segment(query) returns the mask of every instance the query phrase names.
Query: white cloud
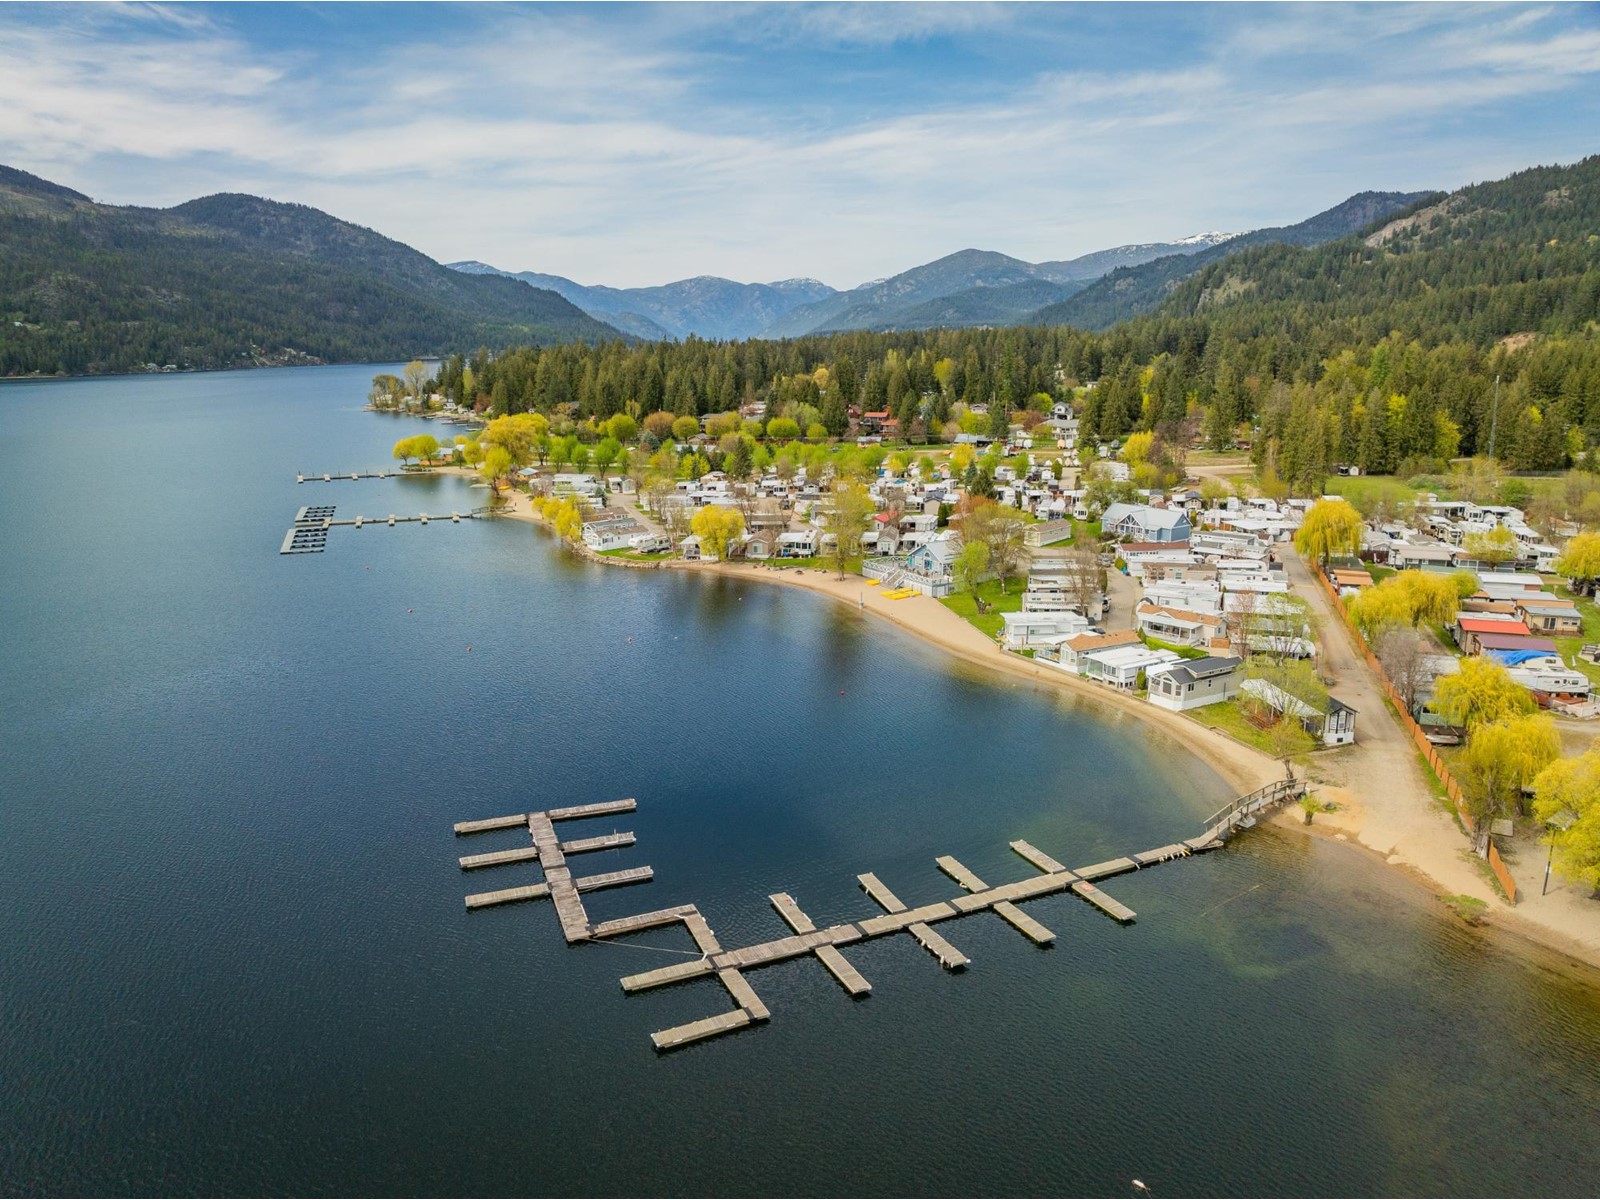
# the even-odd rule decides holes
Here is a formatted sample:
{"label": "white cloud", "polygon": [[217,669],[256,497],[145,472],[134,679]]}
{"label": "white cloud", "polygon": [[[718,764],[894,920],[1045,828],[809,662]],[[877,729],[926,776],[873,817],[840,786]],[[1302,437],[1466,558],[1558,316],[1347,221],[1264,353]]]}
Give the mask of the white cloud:
{"label": "white cloud", "polygon": [[[1035,259],[1068,257],[1108,245],[1295,220],[1367,187],[1441,186],[1578,151],[1581,119],[1494,134],[1467,127],[1516,103],[1563,93],[1562,106],[1581,118],[1574,77],[1600,68],[1600,32],[1559,26],[1565,9],[1453,9],[1424,6],[1201,10],[1210,22],[1236,21],[1178,55],[1046,56],[1031,72],[991,72],[992,85],[864,109],[843,95],[820,122],[741,85],[743,73],[776,69],[778,46],[868,46],[863,72],[897,45],[937,36],[1026,38],[1045,10],[922,6],[643,10],[627,29],[595,21],[585,10],[492,10],[466,32],[341,60],[252,44],[190,10],[67,11],[60,21],[0,21],[0,158],[123,203],[169,203],[212,190],[249,190],[314,204],[447,259],[468,257],[626,286],[709,272],[754,279],[809,274],[846,286],[973,244]],[[792,83],[795,102],[812,103],[813,80]],[[892,96],[895,75],[862,76]],[[764,47],[735,54],[725,44],[741,40]],[[1316,71],[1302,60],[1321,48]]]}

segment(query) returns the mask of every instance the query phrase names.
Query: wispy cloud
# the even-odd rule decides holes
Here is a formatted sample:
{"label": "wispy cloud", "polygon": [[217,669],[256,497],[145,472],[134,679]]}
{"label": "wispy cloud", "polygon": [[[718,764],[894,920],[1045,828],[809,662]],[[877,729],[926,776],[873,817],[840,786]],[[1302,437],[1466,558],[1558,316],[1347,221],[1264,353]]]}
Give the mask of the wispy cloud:
{"label": "wispy cloud", "polygon": [[847,286],[973,244],[1034,258],[1060,258],[1109,245],[1298,219],[1363,188],[1439,186],[1598,149],[1600,36],[1586,8],[1406,6],[1108,9],[919,5],[878,6],[405,9],[409,22],[392,31],[383,11],[137,7],[0,10],[0,158],[114,201],[168,204],[208,190],[250,190],[318,205],[446,258],[469,257],[622,285],[712,271],[750,279],[810,273]]}

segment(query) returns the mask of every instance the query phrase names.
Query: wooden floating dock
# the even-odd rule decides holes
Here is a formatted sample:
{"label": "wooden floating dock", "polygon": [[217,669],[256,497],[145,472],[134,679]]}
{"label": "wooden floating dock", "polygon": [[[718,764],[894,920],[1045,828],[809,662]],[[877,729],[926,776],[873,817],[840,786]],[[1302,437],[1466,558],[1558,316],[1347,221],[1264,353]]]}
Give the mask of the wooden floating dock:
{"label": "wooden floating dock", "polygon": [[[465,904],[470,910],[527,900],[539,899],[552,895],[552,885],[547,882],[465,896]],[[647,866],[627,870],[569,880],[572,888],[578,893],[625,885],[648,882],[653,878],[653,869]]]}
{"label": "wooden floating dock", "polygon": [[865,995],[871,993],[871,985],[844,957],[833,945],[818,946],[814,953],[824,966],[851,995]]}
{"label": "wooden floating dock", "polygon": [[651,1041],[657,1050],[671,1050],[707,1038],[734,1031],[752,1023],[752,1016],[742,1008],[721,1015],[697,1021],[651,1034]]}
{"label": "wooden floating dock", "polygon": [[[619,800],[551,810],[541,814],[553,822],[561,820],[574,819],[635,811],[637,807],[636,799],[626,798]],[[490,818],[456,823],[453,828],[456,835],[461,836],[501,829],[527,826],[531,814],[526,812]]]}
{"label": "wooden floating dock", "polygon": [[918,922],[907,927],[907,931],[940,960],[941,964],[948,970],[962,969],[970,964],[971,960],[953,947],[950,943],[926,924]]}
{"label": "wooden floating dock", "polygon": [[650,989],[704,976],[712,973],[714,969],[705,958],[673,964],[624,978],[620,981],[623,991],[629,993]]}
{"label": "wooden floating dock", "polygon": [[[501,851],[460,857],[459,864],[462,869],[468,870],[513,863],[539,860],[538,845]],[[630,831],[559,843],[560,852],[564,855],[624,847],[635,844],[636,837]]]}
{"label": "wooden floating dock", "polygon": [[459,523],[463,520],[474,520],[480,515],[477,511],[465,513],[452,512],[447,515],[432,515],[398,516],[391,514],[384,518],[370,518],[359,516],[349,519],[334,519],[335,505],[301,507],[298,511],[280,547],[280,554],[297,554],[323,552],[330,532],[334,527],[349,527],[361,529],[374,524],[393,526],[415,522],[426,526],[430,521]]}
{"label": "wooden floating dock", "polygon": [[296,484],[302,484],[309,482],[328,482],[344,480],[379,479],[402,476],[409,473],[398,470],[390,471],[343,472],[331,473],[296,473]]}
{"label": "wooden floating dock", "polygon": [[664,1052],[768,1020],[771,1015],[744,972],[811,955],[854,997],[870,994],[871,986],[837,948],[871,938],[906,932],[937,957],[946,970],[959,970],[971,962],[931,925],[987,909],[1039,946],[1052,945],[1056,935],[1017,906],[1022,902],[1069,890],[1122,925],[1135,921],[1135,911],[1097,888],[1096,881],[1221,847],[1230,833],[1254,823],[1254,816],[1268,806],[1305,793],[1305,784],[1291,780],[1258,789],[1215,816],[1200,836],[1072,870],[1025,840],[1012,841],[1009,846],[1041,874],[999,886],[990,886],[951,855],[937,857],[936,866],[965,890],[953,899],[909,908],[876,874],[858,875],[860,886],[882,911],[880,915],[819,929],[788,892],[773,893],[768,899],[792,932],[788,937],[726,950],[694,904],[680,905],[595,924],[589,922],[580,896],[584,892],[650,880],[652,868],[642,867],[573,879],[564,855],[633,845],[631,832],[561,842],[555,835],[553,822],[635,810],[636,801],[629,799],[456,823],[457,836],[525,826],[532,846],[460,857],[463,870],[537,860],[544,870],[544,882],[467,896],[468,909],[550,897],[568,942],[599,940],[681,923],[699,951],[697,956],[620,979],[625,994],[714,977],[732,1001],[733,1010],[651,1034],[652,1046]]}
{"label": "wooden floating dock", "polygon": [[1134,911],[1102,892],[1092,884],[1081,880],[1071,885],[1071,890],[1120,923],[1131,923],[1136,917]]}
{"label": "wooden floating dock", "polygon": [[327,527],[346,527],[361,528],[371,525],[385,525],[392,527],[400,524],[417,523],[425,525],[431,522],[457,522],[476,519],[476,512],[461,513],[452,511],[448,514],[389,515],[375,518],[360,516],[353,518],[326,521]]}
{"label": "wooden floating dock", "polygon": [[1010,848],[1041,871],[1054,874],[1067,873],[1068,869],[1056,860],[1024,840],[1017,840],[1010,843]]}

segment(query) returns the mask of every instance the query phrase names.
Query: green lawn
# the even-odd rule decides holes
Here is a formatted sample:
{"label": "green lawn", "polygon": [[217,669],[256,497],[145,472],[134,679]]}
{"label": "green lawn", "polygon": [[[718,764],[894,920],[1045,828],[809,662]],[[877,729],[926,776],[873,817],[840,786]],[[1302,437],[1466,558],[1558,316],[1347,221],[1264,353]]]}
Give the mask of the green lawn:
{"label": "green lawn", "polygon": [[[774,569],[808,569],[829,570],[837,573],[839,564],[832,557],[815,556],[799,558],[776,558],[761,560],[764,566]],[[846,559],[844,563],[844,574],[859,574],[862,562],[860,557]],[[877,581],[866,581],[873,584]]]}
{"label": "green lawn", "polygon": [[1273,749],[1267,732],[1258,728],[1245,717],[1238,703],[1234,700],[1221,702],[1195,709],[1187,710],[1183,715],[1211,728],[1218,729],[1246,744],[1271,755]]}
{"label": "green lawn", "polygon": [[1334,476],[1327,477],[1324,486],[1324,493],[1343,497],[1362,510],[1367,511],[1369,502],[1384,496],[1403,503],[1414,503],[1418,493],[1405,482],[1393,476]]}
{"label": "green lawn", "polygon": [[1566,661],[1574,663],[1576,668],[1588,676],[1592,683],[1600,685],[1600,667],[1575,657],[1584,644],[1600,642],[1600,608],[1588,597],[1575,594],[1568,586],[1552,577],[1546,577],[1546,587],[1558,596],[1571,600],[1577,608],[1583,620],[1583,632],[1578,636],[1553,639],[1559,652]]}
{"label": "green lawn", "polygon": [[1141,633],[1141,637],[1146,647],[1156,650],[1167,650],[1176,653],[1184,659],[1199,659],[1209,657],[1209,652],[1201,648],[1171,644]]}
{"label": "green lawn", "polygon": [[985,613],[978,613],[973,594],[959,593],[942,599],[941,603],[989,637],[997,639],[1003,627],[1002,613],[1021,611],[1023,586],[1019,580],[1011,580],[1009,593],[1001,593],[999,581],[989,580],[978,585],[975,594],[989,606]]}

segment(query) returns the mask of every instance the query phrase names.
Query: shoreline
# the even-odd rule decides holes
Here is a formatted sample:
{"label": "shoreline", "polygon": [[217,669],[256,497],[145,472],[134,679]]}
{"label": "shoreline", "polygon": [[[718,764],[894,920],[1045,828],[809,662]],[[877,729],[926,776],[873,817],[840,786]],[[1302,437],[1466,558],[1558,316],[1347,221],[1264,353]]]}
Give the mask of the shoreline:
{"label": "shoreline", "polygon": [[[752,564],[688,562],[678,559],[643,562],[603,556],[580,544],[573,548],[583,557],[600,565],[639,570],[675,570],[800,588],[876,616],[963,663],[1017,683],[1047,684],[1080,701],[1097,703],[1107,715],[1135,719],[1179,749],[1197,757],[1239,795],[1282,776],[1279,761],[1197,721],[1007,651],[936,600],[921,595],[898,601],[884,600],[875,584],[856,575],[839,579],[828,568],[775,568]],[[1298,809],[1280,810],[1270,819],[1281,837],[1292,831],[1359,854],[1398,871],[1437,907],[1456,894],[1485,900],[1489,907],[1475,922],[1462,921],[1505,950],[1546,967],[1577,975],[1600,988],[1600,929],[1590,940],[1523,915],[1500,899],[1477,871],[1458,860],[1466,849],[1447,842],[1444,854],[1407,854],[1418,848],[1401,838],[1388,850],[1372,838],[1388,833],[1381,820],[1368,821],[1369,804],[1350,788],[1325,780],[1323,768],[1350,764],[1331,750],[1317,755],[1302,773],[1341,806],[1336,812],[1318,813],[1311,826],[1305,825]],[[525,492],[499,493],[509,504],[504,516],[550,529]],[[1440,825],[1451,825],[1443,810],[1436,807],[1426,815]],[[449,473],[476,478],[468,468],[446,467]]]}

